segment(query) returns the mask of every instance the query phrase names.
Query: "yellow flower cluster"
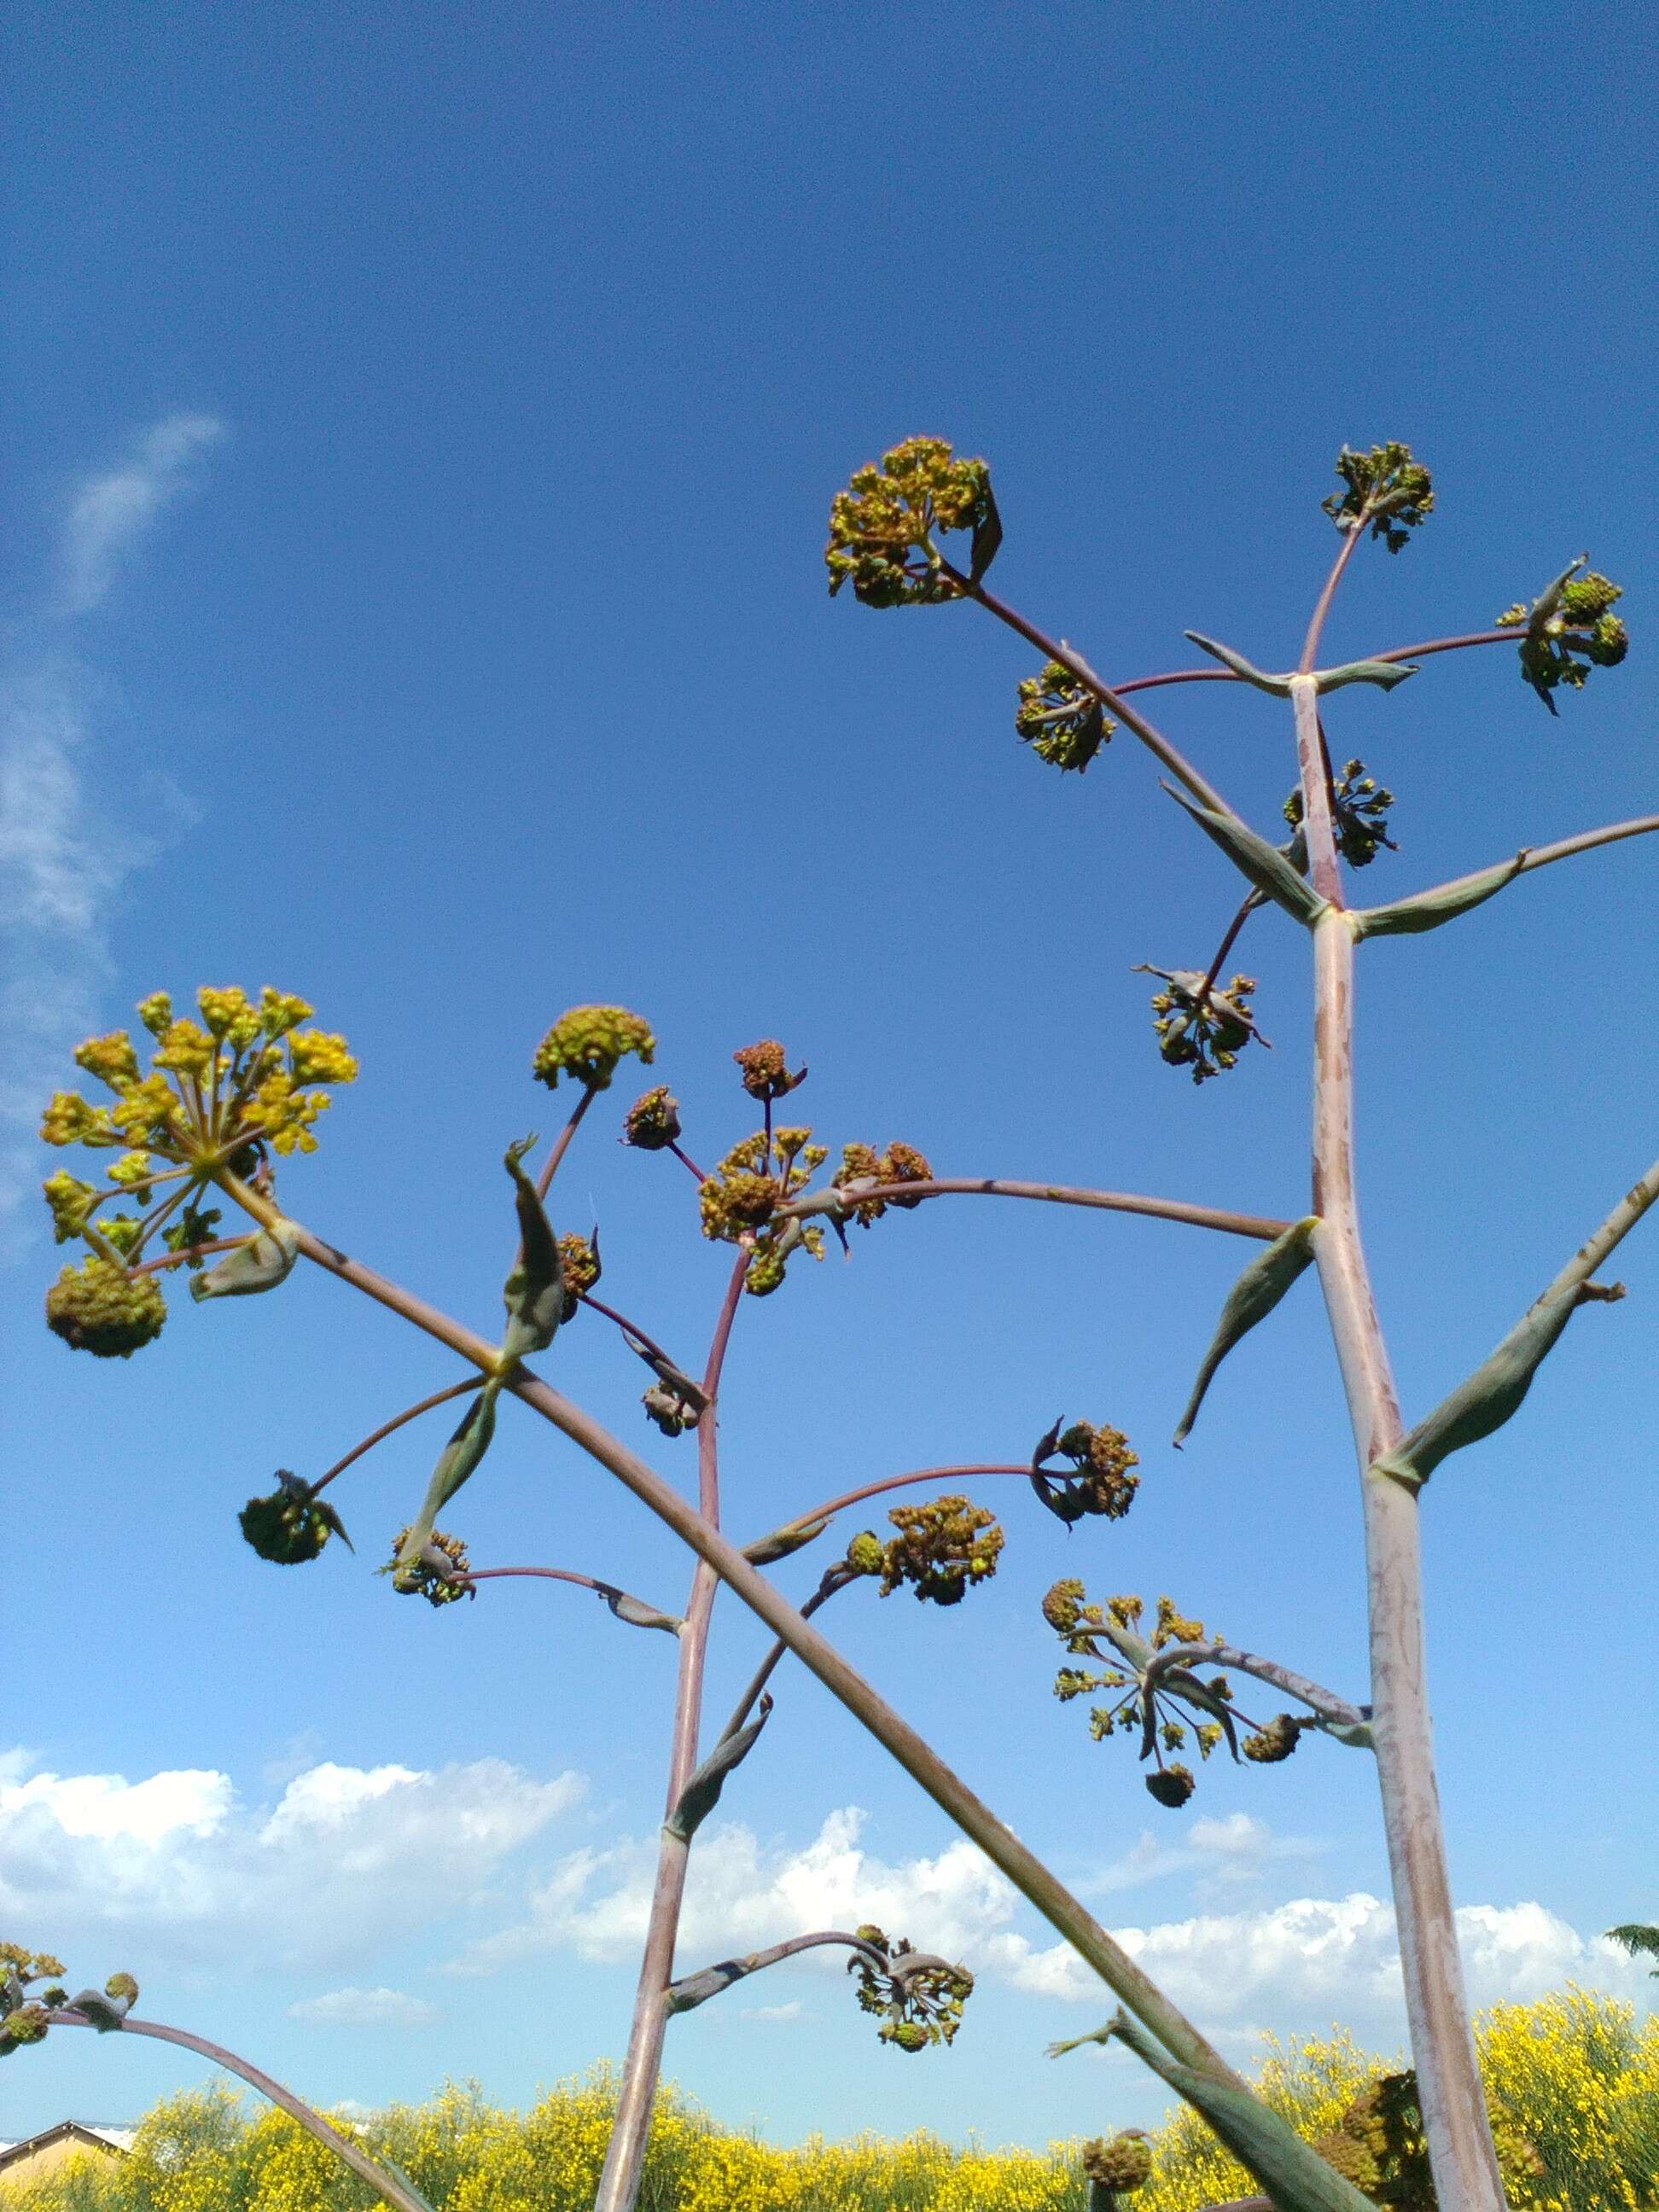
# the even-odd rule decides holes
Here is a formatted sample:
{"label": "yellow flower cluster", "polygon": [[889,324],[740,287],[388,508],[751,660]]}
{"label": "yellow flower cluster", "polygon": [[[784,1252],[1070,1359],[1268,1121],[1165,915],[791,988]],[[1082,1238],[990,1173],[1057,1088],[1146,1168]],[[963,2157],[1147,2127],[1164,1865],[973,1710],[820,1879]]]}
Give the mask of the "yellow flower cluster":
{"label": "yellow flower cluster", "polygon": [[[1630,2008],[1596,1994],[1574,1990],[1527,2006],[1502,2006],[1479,2023],[1482,2066],[1501,2141],[1528,2146],[1504,2176],[1513,2212],[1644,2212],[1659,2201],[1659,2021],[1638,2031]],[[785,2148],[718,2129],[671,2087],[663,2093],[652,2128],[641,2203],[684,2212],[1079,2212],[1086,2199],[1084,2142],[1000,2150],[951,2146],[922,2131],[893,2141],[869,2136]],[[222,2088],[174,2096],[145,2118],[131,2157],[61,2166],[36,2184],[0,2185],[0,2212],[353,2212],[365,2201],[360,2185],[281,2114],[251,2115],[237,2094]],[[422,2107],[394,2107],[368,2120],[337,2121],[369,2152],[393,2161],[441,2212],[588,2212],[605,2155],[617,2083],[599,2069],[556,2088],[523,2116],[490,2106],[476,2088],[453,2085]],[[1392,2068],[1335,2030],[1328,2039],[1268,2045],[1256,2082],[1266,2100],[1310,2142],[1334,2134],[1355,2104]],[[1152,2178],[1133,2198],[1135,2212],[1193,2212],[1255,2192],[1255,2185],[1191,2112],[1181,2107],[1148,2139]]]}
{"label": "yellow flower cluster", "polygon": [[[43,1115],[40,1135],[50,1145],[118,1153],[100,1185],[59,1169],[42,1186],[58,1243],[83,1237],[94,1255],[81,1269],[66,1268],[47,1298],[48,1323],[74,1347],[122,1357],[158,1334],[166,1314],[161,1291],[150,1279],[129,1279],[147,1241],[159,1231],[169,1249],[189,1253],[214,1238],[217,1213],[199,1212],[194,1200],[217,1172],[248,1173],[262,1155],[314,1152],[313,1124],[331,1103],[329,1086],[354,1081],[358,1066],[342,1036],[304,1027],[313,1009],[299,997],[265,988],[256,1002],[238,987],[203,987],[196,1000],[201,1020],[176,1015],[167,993],[151,994],[136,1009],[155,1043],[146,1073],[130,1033],[121,1029],[83,1041],[73,1055],[77,1065],[112,1094],[107,1103],[69,1091],[54,1093]],[[116,1198],[154,1211],[143,1218],[99,1213]]]}

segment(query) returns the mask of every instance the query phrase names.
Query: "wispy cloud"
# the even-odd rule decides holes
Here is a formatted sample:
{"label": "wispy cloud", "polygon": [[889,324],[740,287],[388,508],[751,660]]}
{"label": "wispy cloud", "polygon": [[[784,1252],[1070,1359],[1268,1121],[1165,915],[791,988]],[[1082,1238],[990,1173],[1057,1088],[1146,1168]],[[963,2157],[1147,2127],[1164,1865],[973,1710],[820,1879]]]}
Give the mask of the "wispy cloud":
{"label": "wispy cloud", "polygon": [[213,415],[177,411],[149,428],[116,466],[83,478],[70,499],[61,528],[60,555],[65,611],[84,615],[102,603],[110,590],[120,562],[163,511],[189,487],[197,459],[226,436],[226,425]]}
{"label": "wispy cloud", "polygon": [[343,1988],[298,2002],[289,2007],[289,2017],[313,2025],[361,2028],[420,2029],[434,2025],[442,2015],[434,2005],[403,1991],[384,1986],[373,1989]]}
{"label": "wispy cloud", "polygon": [[[112,964],[107,933],[123,887],[155,848],[94,798],[94,726],[108,696],[73,649],[73,633],[53,616],[84,616],[105,598],[123,557],[132,553],[147,527],[191,482],[194,460],[226,434],[217,417],[180,412],[152,426],[117,467],[82,480],[64,508],[56,553],[61,590],[55,605],[44,599],[0,676],[0,1023],[5,1073],[0,1082],[0,1231],[33,1180],[33,1131],[45,1093],[62,1079],[67,1048],[100,1023]],[[159,774],[152,781],[158,817],[183,805]],[[124,795],[129,801],[143,762],[124,764]]]}

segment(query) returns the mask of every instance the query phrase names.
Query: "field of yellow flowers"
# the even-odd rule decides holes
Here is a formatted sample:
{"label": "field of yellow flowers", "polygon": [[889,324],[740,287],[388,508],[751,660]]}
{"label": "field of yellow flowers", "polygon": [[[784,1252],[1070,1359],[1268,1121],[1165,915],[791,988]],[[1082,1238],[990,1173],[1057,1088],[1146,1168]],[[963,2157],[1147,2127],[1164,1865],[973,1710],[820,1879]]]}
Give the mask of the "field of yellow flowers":
{"label": "field of yellow flowers", "polygon": [[[1515,2212],[1655,2212],[1659,2206],[1659,2018],[1638,2029],[1631,2008],[1572,1990],[1532,2005],[1499,2008],[1480,2022],[1483,2063]],[[653,2132],[642,2204],[646,2212],[1083,2212],[1086,2194],[1075,2143],[1034,2150],[951,2147],[922,2132],[894,2142],[869,2137],[781,2148],[721,2129],[673,2094],[665,2094]],[[218,2087],[175,2096],[145,2118],[131,2158],[82,2162],[31,2188],[0,2189],[0,2212],[356,2212],[375,2200],[280,2113],[249,2111],[236,2094]],[[441,2212],[588,2212],[608,2131],[613,2083],[600,2071],[550,2091],[526,2115],[495,2109],[474,2088],[450,2086],[422,2107],[396,2107],[355,2126],[366,2147],[396,2163]],[[1339,2033],[1328,2040],[1268,2047],[1259,2072],[1264,2094],[1310,2138],[1330,2136],[1389,2068]],[[1248,2177],[1218,2151],[1200,2124],[1179,2112],[1153,2137],[1154,2179],[1135,2199],[1136,2212],[1193,2212],[1249,2191]]]}

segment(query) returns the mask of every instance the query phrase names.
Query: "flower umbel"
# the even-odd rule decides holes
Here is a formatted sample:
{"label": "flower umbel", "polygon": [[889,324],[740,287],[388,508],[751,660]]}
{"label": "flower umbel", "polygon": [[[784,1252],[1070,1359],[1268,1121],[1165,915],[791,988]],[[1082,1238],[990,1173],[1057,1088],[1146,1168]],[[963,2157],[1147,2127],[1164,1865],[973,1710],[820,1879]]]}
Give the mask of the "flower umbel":
{"label": "flower umbel", "polygon": [[1022,679],[1018,685],[1019,705],[1013,718],[1016,732],[1040,758],[1063,771],[1085,771],[1117,726],[1106,715],[1099,701],[1060,663],[1048,661],[1036,677]]}
{"label": "flower umbel", "polygon": [[1613,666],[1623,660],[1628,649],[1628,635],[1624,624],[1610,610],[1623,595],[1622,589],[1601,574],[1588,569],[1582,556],[1529,605],[1516,602],[1496,617],[1498,627],[1525,627],[1518,656],[1522,677],[1553,714],[1558,711],[1551,694],[1561,685],[1582,690],[1591,665]]}
{"label": "flower umbel", "polygon": [[94,1254],[78,1267],[65,1266],[45,1298],[48,1328],[73,1348],[85,1350],[100,1358],[126,1358],[159,1336],[167,1317],[166,1299],[153,1277],[131,1278],[120,1267]]}
{"label": "flower umbel", "polygon": [[883,1551],[880,1594],[884,1598],[904,1583],[913,1586],[916,1598],[949,1607],[960,1601],[967,1588],[993,1576],[1006,1538],[993,1513],[954,1493],[921,1505],[891,1508],[888,1517],[899,1533],[887,1542]]}
{"label": "flower umbel", "polygon": [[633,1053],[647,1066],[653,1058],[655,1038],[647,1021],[623,1007],[612,1006],[583,1006],[568,1009],[547,1032],[533,1056],[533,1073],[552,1089],[566,1073],[592,1091],[608,1089],[621,1059]]}
{"label": "flower umbel", "polygon": [[873,1182],[884,1186],[881,1194],[867,1191],[848,1204],[846,1216],[866,1227],[885,1213],[890,1204],[910,1211],[921,1202],[918,1197],[901,1195],[901,1187],[906,1183],[930,1182],[933,1174],[928,1160],[915,1148],[896,1139],[878,1154],[873,1147],[858,1142],[843,1146],[842,1164],[832,1179],[833,1188]]}
{"label": "flower umbel", "polygon": [[[1033,1458],[1031,1484],[1040,1501],[1068,1527],[1089,1515],[1118,1520],[1129,1511],[1139,1480],[1130,1471],[1139,1463],[1125,1435],[1106,1424],[1098,1427],[1079,1421],[1061,1429],[1058,1423],[1040,1442]],[[1070,1462],[1072,1473],[1059,1472],[1043,1463],[1058,1455]]]}
{"label": "flower umbel", "polygon": [[[960,2024],[963,2008],[974,1989],[974,1977],[963,1968],[929,1954],[918,1954],[906,1940],[888,1938],[879,1927],[865,1923],[855,1932],[865,1949],[848,1960],[848,1971],[858,1976],[857,2000],[862,2010],[880,2017],[879,2039],[912,2055],[932,2045],[951,2044]],[[874,1952],[881,1965],[867,1954]]]}
{"label": "flower umbel", "polygon": [[[85,1040],[74,1054],[78,1066],[111,1092],[108,1103],[61,1091],[49,1101],[40,1125],[44,1141],[116,1154],[100,1186],[59,1170],[43,1186],[58,1242],[82,1237],[94,1256],[79,1269],[66,1269],[46,1299],[49,1324],[73,1346],[121,1357],[157,1335],[167,1310],[159,1286],[148,1277],[129,1275],[153,1234],[175,1252],[211,1239],[217,1212],[197,1206],[196,1195],[218,1175],[269,1172],[270,1157],[316,1150],[313,1126],[331,1102],[329,1087],[355,1080],[358,1066],[342,1037],[303,1027],[313,1010],[303,1000],[266,988],[256,1002],[238,987],[204,987],[197,995],[203,1022],[175,1016],[167,994],[154,993],[137,1010],[155,1043],[146,1073],[130,1033],[120,1030]],[[146,1209],[143,1218],[100,1215],[116,1199]]]}
{"label": "flower umbel", "polygon": [[[1340,781],[1334,781],[1331,789],[1332,815],[1337,845],[1342,857],[1355,867],[1368,866],[1379,848],[1398,849],[1387,833],[1389,811],[1395,802],[1393,793],[1382,788],[1365,773],[1363,762],[1356,758],[1345,763]],[[1285,821],[1299,830],[1304,818],[1303,796],[1299,785],[1285,800],[1283,811]]]}
{"label": "flower umbel", "polygon": [[988,470],[980,459],[953,459],[951,444],[938,439],[915,436],[887,451],[880,464],[860,467],[832,501],[825,556],[832,596],[850,580],[859,602],[876,608],[934,603],[959,597],[959,587],[945,574],[933,533],[969,528],[980,536],[994,514]]}
{"label": "flower umbel", "polygon": [[1194,970],[1167,971],[1144,963],[1135,972],[1150,973],[1162,979],[1164,988],[1154,994],[1151,1002],[1161,1057],[1170,1065],[1190,1067],[1194,1084],[1200,1084],[1234,1066],[1240,1051],[1254,1038],[1265,1043],[1255,1023],[1250,1000],[1256,987],[1255,978],[1236,974],[1224,988],[1216,983],[1205,991],[1205,974]]}
{"label": "flower umbel", "polygon": [[1369,526],[1373,538],[1384,539],[1390,553],[1397,553],[1435,506],[1430,471],[1414,459],[1408,445],[1391,441],[1363,453],[1343,446],[1334,467],[1345,487],[1322,501],[1323,509],[1341,531],[1359,531]]}

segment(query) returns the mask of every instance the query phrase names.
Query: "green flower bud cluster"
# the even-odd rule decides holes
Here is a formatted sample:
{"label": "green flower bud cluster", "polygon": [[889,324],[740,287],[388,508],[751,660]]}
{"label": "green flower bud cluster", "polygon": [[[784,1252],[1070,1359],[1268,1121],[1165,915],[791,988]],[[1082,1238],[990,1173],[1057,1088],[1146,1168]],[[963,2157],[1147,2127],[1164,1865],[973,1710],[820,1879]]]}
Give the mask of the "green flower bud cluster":
{"label": "green flower bud cluster", "polygon": [[[1139,1478],[1130,1472],[1139,1462],[1123,1433],[1109,1425],[1077,1422],[1061,1430],[1058,1423],[1040,1442],[1033,1459],[1031,1483],[1040,1501],[1068,1527],[1090,1516],[1117,1519],[1127,1513],[1139,1486]],[[1060,1475],[1042,1464],[1056,1454],[1070,1461],[1075,1473]]]}
{"label": "green flower bud cluster", "polygon": [[471,1562],[463,1540],[434,1529],[428,1539],[422,1557],[399,1568],[398,1559],[410,1530],[405,1526],[394,1539],[390,1562],[376,1571],[392,1576],[394,1588],[399,1595],[420,1595],[434,1607],[445,1606],[465,1597],[477,1597],[476,1586],[467,1579]]}
{"label": "green flower bud cluster", "polygon": [[777,1039],[765,1039],[736,1051],[732,1056],[740,1070],[743,1086],[749,1096],[759,1102],[773,1103],[781,1099],[805,1081],[809,1071],[805,1066],[792,1074],[787,1069],[785,1048]]}
{"label": "green flower bud cluster", "polygon": [[[912,2055],[927,2047],[952,2043],[961,2022],[963,2008],[975,1986],[974,1977],[963,1968],[918,1954],[908,1941],[890,1939],[878,1926],[865,1923],[855,1930],[860,1942],[886,1964],[879,1966],[863,1952],[850,1958],[848,1971],[857,1976],[857,2001],[863,2012],[880,2017],[879,2040]],[[917,1962],[907,1970],[906,1960]]]}
{"label": "green flower bud cluster", "polygon": [[621,1059],[633,1053],[647,1066],[653,1060],[656,1039],[646,1020],[625,1009],[616,1006],[583,1006],[568,1009],[545,1034],[532,1059],[533,1074],[553,1090],[564,1074],[594,1091],[609,1088]]}
{"label": "green flower bud cluster", "polygon": [[919,1601],[931,1601],[945,1607],[959,1603],[967,1588],[993,1577],[1006,1537],[992,1513],[953,1493],[921,1505],[892,1508],[887,1516],[899,1533],[883,1547],[881,1595],[886,1597],[904,1583],[912,1586]]}
{"label": "green flower bud cluster", "polygon": [[1343,446],[1334,467],[1345,487],[1322,501],[1323,509],[1341,531],[1359,531],[1369,526],[1373,538],[1384,539],[1391,554],[1403,549],[1410,533],[1434,508],[1434,498],[1429,470],[1413,459],[1409,446],[1391,441],[1363,453]]}
{"label": "green flower bud cluster", "polygon": [[642,1401],[647,1416],[665,1436],[674,1437],[697,1427],[705,1402],[699,1393],[695,1401],[665,1377],[654,1383],[643,1394]]}
{"label": "green flower bud cluster", "polygon": [[[831,1182],[837,1190],[851,1184],[872,1182],[896,1187],[933,1179],[930,1162],[915,1148],[896,1139],[879,1153],[871,1146],[855,1142],[843,1146],[842,1164]],[[884,1196],[867,1192],[848,1206],[845,1216],[866,1227],[884,1215],[890,1204],[910,1211],[921,1202],[919,1198],[898,1195],[896,1188]]]}
{"label": "green flower bud cluster", "polygon": [[866,1530],[856,1534],[848,1545],[845,1556],[846,1565],[853,1574],[862,1577],[871,1577],[883,1574],[886,1562],[886,1548],[874,1531]]}
{"label": "green flower bud cluster", "polygon": [[567,1322],[578,1312],[580,1296],[598,1284],[602,1273],[597,1230],[591,1240],[572,1231],[557,1238],[562,1277],[565,1293],[562,1318]]}
{"label": "green flower bud cluster", "polygon": [[993,511],[988,470],[981,459],[954,459],[951,445],[943,440],[915,436],[887,451],[880,464],[862,466],[832,501],[825,556],[832,597],[850,581],[856,599],[867,606],[884,607],[936,603],[958,597],[958,588],[944,573],[933,532],[984,528]]}
{"label": "green flower bud cluster", "polygon": [[[1364,763],[1356,758],[1345,763],[1340,780],[1332,786],[1332,813],[1335,841],[1342,857],[1356,868],[1369,865],[1379,848],[1398,849],[1387,834],[1389,811],[1395,802],[1394,795],[1365,774]],[[1285,821],[1299,830],[1304,820],[1304,796],[1299,785],[1285,800],[1283,811]]]}
{"label": "green flower bud cluster", "polygon": [[1062,664],[1049,661],[1036,677],[1022,679],[1018,685],[1019,703],[1013,720],[1017,733],[1039,757],[1063,771],[1084,772],[1116,727],[1098,701]]}
{"label": "green flower bud cluster", "polygon": [[[44,2040],[58,2012],[70,2007],[101,2033],[118,2027],[138,1997],[138,1984],[129,1973],[118,1973],[108,1978],[102,1993],[88,1989],[70,1998],[58,1979],[66,1970],[57,1958],[9,1942],[0,1942],[0,2059],[10,2055],[16,2050]],[[34,1996],[29,1996],[30,1986],[40,1980],[51,1984]]]}
{"label": "green flower bud cluster", "polygon": [[624,1116],[623,1143],[647,1151],[665,1150],[675,1142],[682,1133],[677,1101],[665,1086],[659,1086],[642,1094]]}
{"label": "green flower bud cluster", "polygon": [[307,1563],[318,1558],[331,1535],[337,1534],[350,1550],[350,1541],[334,1508],[317,1498],[310,1485],[285,1468],[277,1470],[278,1490],[266,1497],[251,1498],[238,1516],[243,1537],[260,1558],[281,1565]]}
{"label": "green flower bud cluster", "polygon": [[95,1254],[76,1267],[66,1265],[47,1292],[45,1304],[48,1328],[72,1348],[87,1351],[100,1358],[126,1358],[159,1336],[167,1315],[165,1299],[153,1276],[133,1277]]}
{"label": "green flower bud cluster", "polygon": [[1281,1712],[1260,1729],[1244,1735],[1241,1747],[1244,1758],[1261,1765],[1280,1763],[1295,1753],[1303,1729],[1310,1724],[1293,1715]]}
{"label": "green flower bud cluster", "polygon": [[1582,560],[1554,580],[1530,605],[1516,602],[1497,617],[1498,627],[1525,627],[1518,654],[1522,676],[1553,714],[1557,711],[1551,693],[1561,685],[1582,690],[1591,665],[1613,666],[1624,660],[1629,647],[1626,626],[1610,610],[1623,595],[1622,589],[1600,573],[1584,569]]}
{"label": "green flower bud cluster", "polygon": [[1204,973],[1194,970],[1167,971],[1149,965],[1142,970],[1162,978],[1164,988],[1153,994],[1151,1003],[1160,1054],[1168,1064],[1191,1067],[1193,1081],[1198,1085],[1235,1066],[1240,1050],[1256,1035],[1250,1000],[1257,985],[1255,978],[1236,974],[1224,988],[1213,984],[1206,994]]}
{"label": "green flower bud cluster", "polygon": [[1153,2160],[1149,2143],[1142,2131],[1130,2130],[1109,2138],[1085,2142],[1082,2148],[1081,2166],[1085,2177],[1103,2190],[1129,2194],[1144,2187],[1152,2176]]}
{"label": "green flower bud cluster", "polygon": [[[75,1091],[54,1093],[43,1115],[40,1134],[51,1145],[116,1152],[101,1187],[59,1169],[42,1186],[58,1243],[84,1238],[94,1256],[79,1269],[65,1268],[46,1300],[49,1326],[70,1345],[104,1356],[124,1356],[158,1335],[167,1311],[162,1291],[152,1278],[131,1278],[114,1261],[136,1263],[149,1237],[160,1230],[168,1250],[187,1252],[211,1239],[219,1212],[197,1206],[195,1196],[217,1170],[249,1174],[264,1156],[316,1150],[312,1127],[331,1102],[328,1086],[354,1081],[358,1067],[342,1037],[303,1027],[313,1011],[304,1000],[266,988],[256,1003],[237,987],[198,991],[200,1020],[175,1016],[167,994],[152,994],[137,1009],[155,1044],[147,1073],[129,1032],[118,1030],[84,1041],[73,1054],[78,1066],[111,1091],[112,1103],[96,1103]],[[148,1219],[100,1212],[117,1198],[149,1208],[159,1183],[174,1186]]]}
{"label": "green flower bud cluster", "polygon": [[1195,1790],[1195,1779],[1190,1769],[1182,1762],[1173,1762],[1166,1766],[1163,1765],[1145,1778],[1146,1790],[1158,1803],[1170,1809],[1179,1809],[1190,1799]]}
{"label": "green flower bud cluster", "polygon": [[744,1284],[750,1295],[768,1296],[783,1283],[787,1258],[797,1249],[805,1249],[816,1260],[823,1255],[823,1231],[814,1223],[778,1217],[778,1207],[805,1188],[827,1157],[826,1147],[811,1142],[811,1129],[804,1127],[781,1127],[756,1133],[733,1147],[701,1185],[699,1195],[703,1235],[712,1239],[747,1246],[752,1254]]}

